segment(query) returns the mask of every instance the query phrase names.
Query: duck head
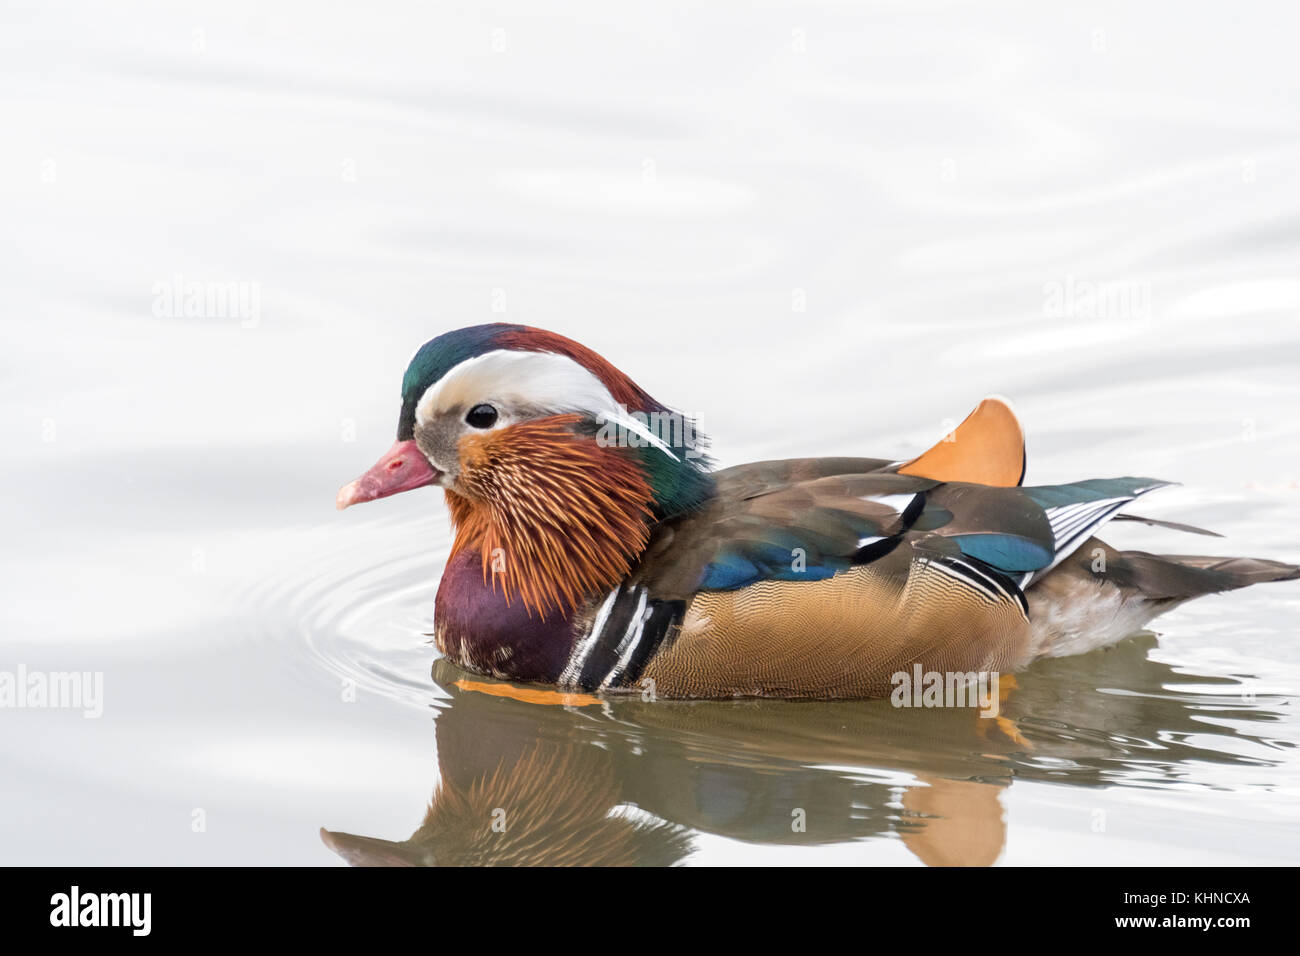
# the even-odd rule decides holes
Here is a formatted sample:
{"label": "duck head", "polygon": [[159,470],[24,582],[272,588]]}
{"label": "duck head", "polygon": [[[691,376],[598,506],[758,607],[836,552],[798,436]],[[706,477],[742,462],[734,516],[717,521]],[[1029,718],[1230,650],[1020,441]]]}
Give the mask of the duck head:
{"label": "duck head", "polygon": [[485,577],[502,584],[507,601],[519,599],[532,611],[572,610],[586,597],[615,587],[636,563],[655,523],[696,508],[712,494],[708,463],[692,421],[669,410],[597,353],[561,335],[520,325],[490,324],[445,333],[419,348],[403,377],[396,443],[364,474],[338,491],[338,509],[432,484],[444,488],[456,533],[453,556],[469,548],[480,552]]}

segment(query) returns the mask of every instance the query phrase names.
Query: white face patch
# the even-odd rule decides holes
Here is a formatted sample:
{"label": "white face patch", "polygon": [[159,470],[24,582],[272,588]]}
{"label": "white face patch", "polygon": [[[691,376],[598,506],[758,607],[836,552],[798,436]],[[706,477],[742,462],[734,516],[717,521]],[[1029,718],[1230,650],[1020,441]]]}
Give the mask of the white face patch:
{"label": "white face patch", "polygon": [[577,413],[593,417],[602,423],[609,421],[617,423],[672,455],[667,446],[616,402],[607,387],[585,367],[568,357],[557,353],[495,350],[460,363],[425,391],[416,406],[415,415],[417,425],[424,425],[454,410],[462,413],[484,402],[497,408],[498,416],[490,431],[513,424],[540,411],[549,414]]}

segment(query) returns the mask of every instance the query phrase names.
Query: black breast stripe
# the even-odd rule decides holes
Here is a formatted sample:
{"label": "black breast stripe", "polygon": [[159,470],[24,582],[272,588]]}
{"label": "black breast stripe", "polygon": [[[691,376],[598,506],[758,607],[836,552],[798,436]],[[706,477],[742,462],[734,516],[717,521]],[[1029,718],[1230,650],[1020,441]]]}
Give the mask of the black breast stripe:
{"label": "black breast stripe", "polygon": [[611,675],[610,686],[624,687],[635,684],[645,667],[664,643],[670,632],[674,634],[685,612],[686,602],[679,600],[649,602],[641,635],[625,667],[620,671]]}
{"label": "black breast stripe", "polygon": [[589,691],[597,689],[616,665],[622,651],[620,645],[636,625],[637,612],[642,600],[643,589],[621,585],[599,634],[593,635],[594,642],[583,663],[577,684],[581,689]]}
{"label": "black breast stripe", "polygon": [[1027,619],[1029,611],[1027,599],[1019,586],[1011,579],[982,561],[966,556],[961,559],[946,558],[939,561],[946,567],[960,574],[984,589],[992,589],[1006,598],[1016,602]]}

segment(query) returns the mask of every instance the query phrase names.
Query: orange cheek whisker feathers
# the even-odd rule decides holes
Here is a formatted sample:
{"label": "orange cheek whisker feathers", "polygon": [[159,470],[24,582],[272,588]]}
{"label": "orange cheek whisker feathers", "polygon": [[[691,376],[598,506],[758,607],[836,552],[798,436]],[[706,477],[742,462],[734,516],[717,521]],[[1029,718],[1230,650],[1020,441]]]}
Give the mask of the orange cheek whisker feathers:
{"label": "orange cheek whisker feathers", "polygon": [[474,434],[461,441],[462,475],[446,495],[457,532],[453,553],[476,547],[482,556],[484,579],[496,587],[499,579],[508,602],[517,595],[531,612],[576,610],[585,596],[613,588],[627,575],[648,542],[653,493],[640,469],[622,454],[572,432],[578,416],[567,415],[523,423],[479,436]]}

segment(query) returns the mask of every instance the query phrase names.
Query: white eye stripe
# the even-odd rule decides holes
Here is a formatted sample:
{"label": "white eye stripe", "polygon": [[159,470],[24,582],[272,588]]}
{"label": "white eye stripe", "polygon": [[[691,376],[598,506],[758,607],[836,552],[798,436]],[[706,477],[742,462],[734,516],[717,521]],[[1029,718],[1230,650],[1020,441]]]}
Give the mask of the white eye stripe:
{"label": "white eye stripe", "polygon": [[496,405],[500,413],[502,405],[532,406],[557,410],[600,410],[615,406],[611,393],[592,373],[570,358],[553,353],[495,350],[461,362],[425,391],[416,407],[416,421],[423,424],[459,405],[467,409],[484,402]]}
{"label": "white eye stripe", "polygon": [[498,410],[497,428],[514,422],[510,407],[543,409],[556,413],[574,412],[592,416],[602,423],[611,422],[638,436],[676,459],[668,445],[615,401],[609,390],[593,373],[571,358],[556,353],[494,350],[459,363],[425,391],[416,406],[416,423],[422,425],[458,406],[468,410],[481,403],[492,404]]}

